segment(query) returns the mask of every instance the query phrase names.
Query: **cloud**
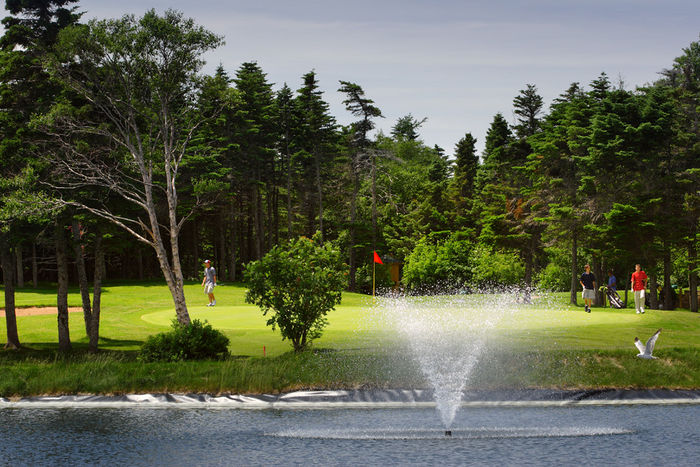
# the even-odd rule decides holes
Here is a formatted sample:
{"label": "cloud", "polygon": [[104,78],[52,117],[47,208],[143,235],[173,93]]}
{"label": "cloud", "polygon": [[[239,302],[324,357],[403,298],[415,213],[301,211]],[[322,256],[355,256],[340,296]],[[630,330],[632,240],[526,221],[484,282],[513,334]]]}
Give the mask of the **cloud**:
{"label": "cloud", "polygon": [[573,80],[587,84],[605,70],[614,81],[621,74],[630,87],[653,81],[691,41],[698,40],[700,2],[684,0],[586,0],[477,1],[461,0],[356,0],[352,2],[333,0],[261,0],[254,2],[239,0],[166,0],[105,2],[96,0],[82,0],[78,8],[88,11],[85,18],[118,17],[128,12],[139,15],[152,6],[159,12],[173,6],[214,32],[225,35],[226,45],[207,55],[209,73],[221,62],[231,74],[245,61],[257,61],[278,87],[285,82],[297,90],[303,74],[314,68],[332,111],[342,124],[351,121],[336,90],[340,79],[359,83],[387,116],[378,124],[387,134],[397,118],[410,113],[419,118],[429,117],[421,132],[427,145],[439,144],[450,152],[458,140],[469,130],[483,144],[486,131],[496,111],[512,118],[512,99],[528,82],[536,85],[547,103],[564,91]]}

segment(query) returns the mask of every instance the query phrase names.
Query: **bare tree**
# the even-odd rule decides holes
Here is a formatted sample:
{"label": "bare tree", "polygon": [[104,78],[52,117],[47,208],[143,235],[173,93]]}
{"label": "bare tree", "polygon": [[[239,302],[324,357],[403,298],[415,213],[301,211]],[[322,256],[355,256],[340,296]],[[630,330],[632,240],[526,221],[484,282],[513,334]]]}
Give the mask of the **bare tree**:
{"label": "bare tree", "polygon": [[[70,27],[61,32],[56,55],[46,62],[51,72],[83,101],[84,106],[68,105],[58,106],[40,122],[51,137],[57,176],[51,181],[56,188],[74,190],[97,190],[87,196],[77,197],[65,201],[113,223],[154,249],[174,302],[178,321],[184,325],[190,322],[185,300],[179,245],[179,235],[183,224],[196,206],[184,213],[178,211],[178,178],[192,136],[205,117],[197,109],[196,102],[201,86],[202,54],[222,43],[222,39],[170,9],[161,17],[151,10],[138,20],[129,14],[118,20],[91,21],[88,25]],[[131,208],[113,202],[115,197],[127,202]]]}

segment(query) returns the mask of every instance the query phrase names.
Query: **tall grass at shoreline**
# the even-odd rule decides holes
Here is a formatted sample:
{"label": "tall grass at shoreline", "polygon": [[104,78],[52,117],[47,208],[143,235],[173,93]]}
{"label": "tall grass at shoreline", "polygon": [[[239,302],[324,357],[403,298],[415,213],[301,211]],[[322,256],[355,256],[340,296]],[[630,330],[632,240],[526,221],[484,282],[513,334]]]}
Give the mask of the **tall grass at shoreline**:
{"label": "tall grass at shoreline", "polygon": [[[36,395],[84,394],[175,393],[242,394],[277,393],[296,390],[393,388],[424,389],[429,387],[416,367],[405,361],[398,362],[355,353],[341,352],[330,357],[317,352],[307,352],[300,354],[289,353],[271,358],[242,358],[219,361],[160,363],[140,363],[130,354],[104,353],[96,355],[78,354],[70,356],[45,355],[28,358],[0,358],[0,396],[8,398]],[[641,360],[627,352],[618,351],[548,352],[534,352],[517,356],[499,354],[484,356],[466,387],[478,389],[556,388],[561,389],[646,388],[696,389],[700,386],[700,351],[687,349],[668,349],[663,357],[655,361]]]}

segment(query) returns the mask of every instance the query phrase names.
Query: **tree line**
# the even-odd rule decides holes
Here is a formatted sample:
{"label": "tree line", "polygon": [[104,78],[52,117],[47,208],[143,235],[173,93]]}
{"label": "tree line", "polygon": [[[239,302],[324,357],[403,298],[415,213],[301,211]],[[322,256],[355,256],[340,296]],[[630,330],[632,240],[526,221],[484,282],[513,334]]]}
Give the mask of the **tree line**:
{"label": "tree line", "polygon": [[[203,54],[220,46],[224,40],[175,11],[81,23],[75,0],[6,0],[5,34],[0,40],[0,242],[9,346],[19,346],[14,309],[14,285],[23,286],[25,276],[57,283],[59,346],[69,349],[67,294],[69,281],[80,284],[86,328],[93,350],[99,335],[99,292],[103,278],[165,277],[180,323],[190,323],[183,291],[184,280],[200,276],[204,257],[213,259],[221,281],[239,281],[246,264],[259,259],[276,246],[303,236],[334,244],[349,265],[348,290],[366,291],[371,283],[372,250],[404,264],[403,284],[418,289],[446,284],[468,288],[496,282],[518,284],[526,291],[536,286],[570,291],[574,304],[582,261],[591,263],[598,278],[611,268],[625,284],[635,262],[645,264],[653,291],[662,282],[669,300],[672,281],[691,289],[691,310],[696,311],[700,131],[697,126],[700,95],[700,43],[692,42],[652,84],[630,90],[621,83],[612,84],[604,73],[586,86],[574,82],[546,109],[535,85],[529,83],[513,98],[513,123],[496,113],[487,134],[483,154],[476,154],[476,140],[469,132],[456,144],[453,158],[419,138],[424,120],[409,114],[397,120],[388,135],[374,129],[383,112],[357,82],[341,81],[336,86],[354,123],[341,126],[331,113],[313,69],[295,84],[276,87],[256,62],[243,63],[231,73],[221,64],[212,75],[202,74]],[[388,273],[379,282],[389,285]]]}

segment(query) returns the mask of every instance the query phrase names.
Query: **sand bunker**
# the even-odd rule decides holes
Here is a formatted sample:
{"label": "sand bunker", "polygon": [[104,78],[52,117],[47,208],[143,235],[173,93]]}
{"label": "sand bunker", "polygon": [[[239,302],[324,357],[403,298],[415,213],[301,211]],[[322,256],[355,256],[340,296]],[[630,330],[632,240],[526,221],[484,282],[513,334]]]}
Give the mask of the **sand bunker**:
{"label": "sand bunker", "polygon": [[[15,311],[16,316],[31,316],[38,315],[57,314],[57,307],[30,307],[26,308],[16,308]],[[69,307],[69,313],[78,312],[82,311],[82,307]],[[5,309],[1,307],[0,312],[0,317],[5,317]]]}

